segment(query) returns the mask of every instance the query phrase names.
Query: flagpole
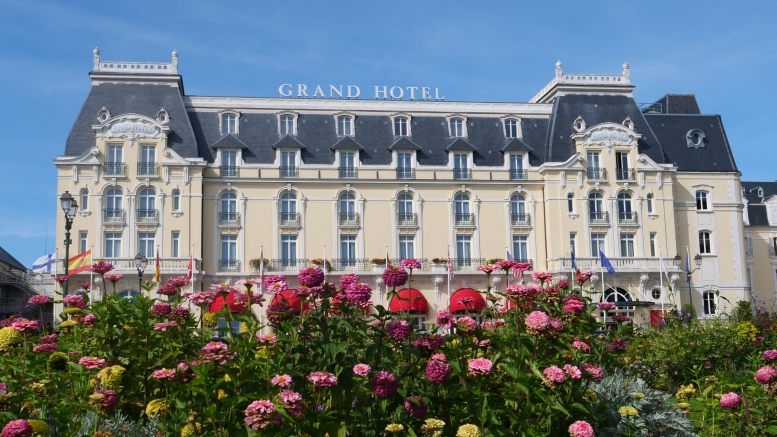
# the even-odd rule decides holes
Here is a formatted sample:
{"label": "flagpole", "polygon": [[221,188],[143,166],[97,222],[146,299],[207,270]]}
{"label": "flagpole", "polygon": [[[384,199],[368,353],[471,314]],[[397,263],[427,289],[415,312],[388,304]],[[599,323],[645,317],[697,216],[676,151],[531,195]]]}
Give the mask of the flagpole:
{"label": "flagpole", "polygon": [[664,315],[664,301],[663,276],[664,264],[661,250],[661,246],[660,245],[658,246],[659,252],[660,263],[659,270],[660,283],[661,295],[661,305],[662,319]]}
{"label": "flagpole", "polygon": [[[90,305],[93,298],[93,272],[91,268],[90,271],[90,286],[89,291]],[[104,300],[103,299],[103,295],[102,291],[98,288],[98,296],[100,301]],[[89,250],[93,252],[94,245],[91,245]],[[105,285],[103,282],[103,287],[105,287]]]}
{"label": "flagpole", "polygon": [[448,281],[447,282],[447,294],[448,308],[450,308],[451,286],[451,275],[452,265],[450,257],[450,245],[448,245],[447,248],[447,253],[448,257],[447,264],[448,268],[447,277]]}
{"label": "flagpole", "polygon": [[190,287],[190,291],[193,295],[194,291],[194,284],[196,280],[194,274],[195,266],[193,258],[194,244],[191,244],[190,250],[191,270]]}
{"label": "flagpole", "polygon": [[326,282],[327,271],[326,267],[327,257],[327,250],[326,252],[327,245],[323,245],[323,250],[324,256],[322,265],[322,269],[324,273],[324,278]]}

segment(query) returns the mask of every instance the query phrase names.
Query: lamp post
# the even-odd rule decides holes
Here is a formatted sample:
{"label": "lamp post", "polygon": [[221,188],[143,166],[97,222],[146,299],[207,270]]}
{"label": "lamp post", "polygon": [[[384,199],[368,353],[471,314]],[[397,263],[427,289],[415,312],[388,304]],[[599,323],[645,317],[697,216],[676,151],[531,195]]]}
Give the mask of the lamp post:
{"label": "lamp post", "polygon": [[[64,275],[68,277],[69,271],[69,247],[72,242],[70,238],[73,220],[76,215],[78,210],[78,206],[77,202],[67,190],[60,197],[61,207],[65,216],[65,237],[64,244],[65,248],[64,271]],[[64,281],[63,296],[68,294],[68,280]]]}
{"label": "lamp post", "polygon": [[[700,268],[702,262],[702,258],[700,254],[698,254],[694,257],[694,261],[696,268],[692,270],[689,270],[690,266],[686,268],[687,279],[689,291],[689,301],[692,306],[692,297],[691,278],[692,274]],[[689,266],[689,262],[687,265]]]}
{"label": "lamp post", "polygon": [[139,252],[134,259],[136,269],[137,269],[139,281],[139,293],[142,294],[142,278],[144,271],[147,266],[148,260],[144,255],[143,257]]}

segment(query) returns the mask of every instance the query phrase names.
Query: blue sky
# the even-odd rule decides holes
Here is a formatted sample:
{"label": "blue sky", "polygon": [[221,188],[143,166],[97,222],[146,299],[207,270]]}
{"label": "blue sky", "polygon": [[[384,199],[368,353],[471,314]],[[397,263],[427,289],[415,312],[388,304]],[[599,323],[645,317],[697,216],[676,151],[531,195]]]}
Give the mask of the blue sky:
{"label": "blue sky", "polygon": [[214,95],[276,96],[280,83],[355,84],[369,90],[373,85],[436,86],[448,100],[501,101],[527,101],[553,77],[555,60],[562,60],[565,72],[618,74],[624,61],[629,61],[638,102],[652,102],[667,93],[695,93],[703,113],[721,114],[744,180],[776,180],[774,144],[777,131],[776,79],[777,67],[777,2],[599,1],[587,2],[447,1],[228,1],[155,2],[147,1],[77,2],[0,0],[0,151],[0,245],[28,266],[47,249],[53,250],[54,216],[61,213],[57,205],[56,172],[52,160],[64,151],[64,142],[88,91],[93,48],[98,45],[105,60],[134,61],[169,61],[173,47],[180,52],[180,67],[187,94]]}

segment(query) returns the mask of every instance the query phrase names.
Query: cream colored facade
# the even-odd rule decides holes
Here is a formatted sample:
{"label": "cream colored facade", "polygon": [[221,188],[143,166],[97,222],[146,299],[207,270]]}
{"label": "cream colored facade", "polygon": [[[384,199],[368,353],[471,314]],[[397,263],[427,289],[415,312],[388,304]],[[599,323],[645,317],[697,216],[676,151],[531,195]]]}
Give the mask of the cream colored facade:
{"label": "cream colored facade", "polygon": [[[190,252],[195,261],[193,290],[259,274],[250,260],[266,257],[268,274],[285,274],[293,287],[298,269],[316,258],[326,258],[334,265],[327,280],[335,282],[342,273],[355,272],[374,289],[373,303],[388,305],[381,269],[368,259],[413,257],[423,260],[424,269],[414,273],[412,287],[421,291],[429,303],[428,317],[449,306],[451,295],[461,288],[486,289],[485,275],[475,269],[489,258],[504,258],[507,250],[518,259],[531,260],[535,271],[551,271],[559,278],[570,279],[572,250],[579,269],[600,271],[599,243],[617,272],[597,274],[596,291],[617,292],[619,300],[648,302],[646,309],[661,310],[689,302],[685,270],[686,246],[692,258],[701,251],[700,232],[709,232],[712,244],[692,278],[690,294],[700,315],[705,314],[704,298],[716,304],[709,316],[729,312],[737,300],[750,299],[745,252],[742,191],[738,171],[682,171],[683,163],[658,161],[640,150],[656,138],[655,121],[636,121],[640,112],[618,113],[602,123],[599,115],[580,115],[559,135],[560,102],[593,94],[634,106],[628,66],[618,75],[569,75],[558,64],[555,78],[529,103],[492,103],[421,101],[216,97],[187,96],[177,69],[177,52],[170,64],[102,62],[96,52],[90,96],[80,117],[91,117],[93,142],[85,141],[80,153],[57,158],[58,192],[68,191],[83,204],[74,222],[70,256],[90,247],[95,259],[110,260],[125,277],[121,291],[139,288],[133,259],[140,250],[150,256],[144,279],[152,278],[157,245],[161,258],[162,279],[186,274]],[[181,120],[182,108],[154,107],[154,113],[116,112],[106,94],[132,94],[143,87],[175,88],[196,140],[197,156],[185,156],[186,144],[168,145]],[[357,146],[332,146],[332,162],[315,162],[320,151],[302,132],[309,127],[334,128],[345,114],[351,130],[336,141],[354,139]],[[398,116],[406,119],[408,132],[391,140],[410,139],[417,148],[397,146],[383,164],[366,158],[383,154],[363,132],[367,129],[390,129]],[[427,148],[420,129],[434,125],[448,128],[448,149]],[[257,122],[279,147],[258,147],[247,130]],[[563,160],[552,161],[554,136],[560,136],[571,149]],[[476,134],[491,126],[506,137],[500,140],[478,140]],[[445,266],[431,260],[451,256],[455,275],[450,284]],[[492,285],[502,291],[508,282],[531,279],[494,276]],[[696,192],[705,191],[708,206],[697,210]],[[647,312],[636,312],[637,324],[649,324]],[[281,131],[282,116],[291,116],[290,130]],[[221,133],[217,142],[207,140],[209,128]],[[451,119],[463,120],[463,132],[455,132]],[[63,240],[64,221],[60,216],[58,242]],[[530,142],[532,128],[545,139]],[[663,256],[668,269],[662,276],[659,255]],[[103,109],[86,115],[87,106]],[[81,280],[70,280],[71,293]],[[103,286],[95,284],[94,298]]]}

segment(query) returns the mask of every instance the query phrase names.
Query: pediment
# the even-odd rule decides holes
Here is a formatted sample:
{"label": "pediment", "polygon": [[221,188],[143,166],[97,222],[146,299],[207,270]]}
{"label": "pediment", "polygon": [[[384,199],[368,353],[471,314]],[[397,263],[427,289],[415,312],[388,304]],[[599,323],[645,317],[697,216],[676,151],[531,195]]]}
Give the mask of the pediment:
{"label": "pediment", "polygon": [[623,146],[621,145],[636,147],[641,136],[628,127],[620,124],[607,122],[595,125],[585,131],[573,134],[571,137],[578,146],[582,146],[599,145],[609,149],[615,146]]}
{"label": "pediment", "polygon": [[96,147],[91,147],[78,156],[74,157],[63,156],[57,157],[54,161],[55,165],[64,164],[98,165],[101,163],[96,156],[99,154],[99,149]]}
{"label": "pediment", "polygon": [[671,164],[661,164],[657,163],[647,155],[641,154],[638,157],[638,162],[637,169],[643,171],[672,171],[675,167]]}
{"label": "pediment", "polygon": [[144,139],[161,139],[166,138],[170,130],[169,126],[161,124],[157,120],[143,115],[130,113],[112,117],[100,124],[91,126],[98,138],[108,139],[115,138],[121,138],[127,140],[132,146],[137,140]]}

